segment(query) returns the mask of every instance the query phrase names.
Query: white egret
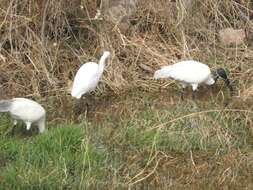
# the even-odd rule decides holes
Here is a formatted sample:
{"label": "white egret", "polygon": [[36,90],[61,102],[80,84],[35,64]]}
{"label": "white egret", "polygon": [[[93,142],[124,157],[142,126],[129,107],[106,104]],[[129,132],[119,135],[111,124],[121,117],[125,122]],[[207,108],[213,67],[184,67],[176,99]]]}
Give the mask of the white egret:
{"label": "white egret", "polygon": [[212,73],[209,67],[205,64],[196,61],[190,60],[186,60],[188,61],[182,61],[168,66],[164,66],[160,69],[156,71],[155,70],[154,77],[155,79],[166,78],[170,78],[180,82],[184,90],[188,85],[192,86],[193,93],[193,97],[194,97],[194,93],[197,89],[199,84],[204,84],[211,85],[215,83],[218,78],[222,78],[231,91],[233,90],[229,80],[227,77],[225,70],[222,68],[217,69],[216,71]]}
{"label": "white egret", "polygon": [[94,62],[89,62],[82,65],[77,72],[75,77],[74,80],[71,93],[72,97],[79,99],[81,98],[81,96],[89,92],[94,91],[102,75],[105,65],[105,63],[107,59],[110,55],[110,52],[106,51],[105,51],[100,59],[98,64]]}
{"label": "white egret", "polygon": [[0,112],[9,112],[13,120],[14,125],[16,125],[18,120],[22,120],[26,125],[26,129],[28,130],[30,129],[32,124],[34,124],[38,126],[39,130],[40,133],[44,132],[45,128],[46,111],[45,110],[40,104],[32,100],[24,98],[12,98],[14,99],[5,100],[1,100],[0,103]]}

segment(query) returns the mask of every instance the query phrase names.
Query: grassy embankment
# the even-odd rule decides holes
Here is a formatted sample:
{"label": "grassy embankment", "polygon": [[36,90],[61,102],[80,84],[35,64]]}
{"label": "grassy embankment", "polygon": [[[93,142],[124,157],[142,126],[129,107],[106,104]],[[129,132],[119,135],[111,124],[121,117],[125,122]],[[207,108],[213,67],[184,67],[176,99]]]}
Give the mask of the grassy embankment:
{"label": "grassy embankment", "polygon": [[151,94],[140,92],[129,92],[127,98],[118,98],[114,100],[101,102],[101,106],[96,108],[96,112],[91,114],[89,121],[78,124],[59,124],[49,123],[49,129],[45,134],[37,135],[36,127],[30,132],[25,132],[25,127],[20,125],[15,128],[14,135],[6,132],[11,125],[8,116],[1,117],[0,153],[1,169],[0,180],[2,189],[25,189],[30,188],[55,189],[70,188],[74,189],[81,188],[126,188],[161,187],[181,188],[192,187],[210,189],[223,187],[239,189],[252,187],[253,156],[252,151],[253,136],[252,131],[252,111],[245,109],[237,109],[233,102],[225,109],[218,97],[214,97],[207,101],[201,100],[193,101],[189,100],[181,101],[177,99],[173,100],[166,92]]}
{"label": "grassy embankment", "polygon": [[[46,108],[48,129],[46,133],[38,135],[35,129],[27,133],[24,126],[19,124],[11,135],[8,131],[11,127],[11,121],[7,114],[0,114],[0,189],[76,189],[93,188],[122,189],[130,187],[138,189],[147,189],[148,187],[180,189],[192,188],[209,189],[252,189],[253,165],[252,99],[253,85],[252,65],[253,55],[251,31],[252,25],[252,1],[207,1],[197,0],[186,8],[182,1],[146,1],[138,0],[137,9],[119,23],[113,23],[111,19],[98,20],[94,19],[96,12],[96,1],[91,0],[83,1],[78,0],[68,1],[33,1],[29,0],[17,1],[2,0],[0,6],[1,49],[0,54],[0,98],[23,97],[36,99]],[[218,87],[206,89],[200,87],[197,100],[192,101],[190,95],[182,102],[178,97],[178,86],[171,80],[156,81],[152,79],[154,71],[160,67],[183,59],[195,59],[207,64],[212,68],[225,67],[235,87],[235,96],[229,100],[227,91],[219,82]],[[102,79],[93,97],[94,104],[86,119],[80,118],[79,122],[73,122],[73,101],[67,94],[69,81],[73,80],[74,75],[82,62],[96,60],[104,49],[111,51],[112,55],[107,65]],[[218,31],[228,27],[245,29],[248,33],[245,43],[228,46],[221,44],[218,38]]]}

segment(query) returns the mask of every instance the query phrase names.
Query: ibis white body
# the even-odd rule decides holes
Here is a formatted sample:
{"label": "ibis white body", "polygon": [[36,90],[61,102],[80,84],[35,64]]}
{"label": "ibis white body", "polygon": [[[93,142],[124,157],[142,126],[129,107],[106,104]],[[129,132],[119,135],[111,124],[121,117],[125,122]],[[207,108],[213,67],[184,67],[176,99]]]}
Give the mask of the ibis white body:
{"label": "ibis white body", "polygon": [[18,120],[19,120],[23,121],[26,125],[27,130],[29,130],[32,124],[38,125],[39,131],[41,134],[45,129],[46,110],[38,103],[32,100],[24,98],[12,98],[14,99],[6,100],[1,100],[0,103],[0,112],[9,112],[14,121],[14,125],[16,125]]}
{"label": "ibis white body", "polygon": [[186,60],[188,61],[182,61],[168,66],[164,66],[159,70],[155,71],[154,77],[155,79],[166,78],[170,78],[180,82],[181,83],[183,88],[185,88],[189,85],[192,86],[193,91],[197,90],[199,84],[203,83],[204,84],[211,85],[215,83],[215,81],[212,76],[210,68],[205,64],[196,61],[190,60]]}
{"label": "ibis white body", "polygon": [[98,64],[94,62],[90,62],[83,64],[77,72],[75,76],[71,92],[71,95],[76,98],[80,100],[81,96],[96,89],[96,87],[101,77],[104,70],[105,64],[106,59],[110,56],[110,52],[106,51],[105,51],[102,56]]}

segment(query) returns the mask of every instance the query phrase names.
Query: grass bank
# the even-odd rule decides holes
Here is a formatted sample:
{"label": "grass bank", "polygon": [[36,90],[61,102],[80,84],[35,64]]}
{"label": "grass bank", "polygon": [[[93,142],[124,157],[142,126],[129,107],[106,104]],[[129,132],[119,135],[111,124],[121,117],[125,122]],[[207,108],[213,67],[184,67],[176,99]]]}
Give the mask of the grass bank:
{"label": "grass bank", "polygon": [[83,120],[80,124],[69,123],[61,124],[48,123],[48,131],[38,136],[36,129],[26,133],[24,126],[20,125],[16,127],[13,134],[7,132],[11,125],[8,115],[2,115],[0,122],[0,165],[1,169],[0,180],[0,189],[126,189],[130,187],[134,189],[153,188],[168,189],[194,188],[201,189],[217,189],[221,188],[238,189],[252,189],[253,163],[253,134],[252,127],[253,117],[252,108],[245,102],[240,101],[240,106],[245,105],[245,109],[238,109],[235,101],[230,103],[225,109],[223,102],[213,95],[208,101],[202,100],[193,101],[189,99],[182,101],[166,96],[167,92],[161,92],[154,94],[139,91],[137,92],[129,92],[127,97],[119,97],[112,101],[101,103],[88,119]]}

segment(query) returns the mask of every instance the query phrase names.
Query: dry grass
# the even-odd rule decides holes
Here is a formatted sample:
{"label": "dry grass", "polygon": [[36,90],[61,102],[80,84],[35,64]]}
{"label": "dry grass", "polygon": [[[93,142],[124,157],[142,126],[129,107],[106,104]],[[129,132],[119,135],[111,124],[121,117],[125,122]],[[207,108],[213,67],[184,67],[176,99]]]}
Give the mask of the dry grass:
{"label": "dry grass", "polygon": [[[137,0],[137,9],[117,23],[102,12],[102,19],[94,19],[97,9],[96,1],[90,0],[57,1],[49,0],[38,1],[32,0],[12,1],[0,0],[0,99],[21,96],[39,99],[46,108],[50,128],[56,123],[72,120],[70,110],[73,103],[68,94],[69,84],[80,65],[84,62],[92,60],[96,62],[102,51],[106,49],[113,53],[107,66],[103,78],[95,92],[97,104],[96,111],[92,112],[94,120],[84,124],[84,128],[76,131],[76,136],[82,136],[82,143],[86,142],[93,149],[90,153],[93,157],[89,158],[84,144],[80,145],[72,139],[77,151],[75,161],[71,157],[72,152],[67,152],[60,161],[53,150],[51,154],[55,156],[52,162],[46,165],[48,171],[54,170],[58,175],[51,175],[44,171],[45,181],[40,181],[40,170],[44,168],[32,163],[29,168],[34,175],[25,175],[27,159],[16,163],[21,176],[28,181],[20,179],[19,183],[25,185],[39,182],[49,188],[51,183],[58,187],[69,188],[70,183],[76,187],[98,187],[100,182],[109,189],[132,187],[136,189],[142,189],[146,187],[179,188],[219,189],[222,185],[228,189],[252,188],[252,142],[252,113],[253,75],[252,62],[253,58],[252,27],[253,6],[250,0],[217,1],[213,0],[195,0],[188,6],[184,0],[168,1],[170,0]],[[211,68],[225,67],[236,89],[233,99],[224,111],[226,92],[221,92],[219,87],[212,92],[200,88],[199,99],[206,100],[205,94],[210,95],[210,100],[199,103],[179,102],[173,81],[155,81],[151,78],[158,67],[185,59],[194,59],[207,63]],[[247,30],[247,37],[243,45],[222,46],[218,38],[219,30],[228,27]],[[13,142],[15,146],[3,137],[3,142],[10,146],[10,150],[21,155],[29,155],[29,142],[39,147],[33,139],[23,142]],[[62,128],[55,132],[61,140],[65,133],[68,145],[68,132],[73,130]],[[15,168],[9,165],[5,169],[6,176],[18,175]],[[125,101],[121,97],[137,89],[147,91],[143,94],[137,92]],[[41,141],[52,146],[50,132],[47,139]],[[87,173],[78,169],[83,167],[88,168]],[[65,155],[70,165],[65,165]],[[59,163],[58,169],[51,163]],[[24,146],[24,153],[18,146]],[[9,155],[9,150],[1,147]],[[84,138],[82,129],[87,134]],[[103,148],[102,154],[98,146]],[[13,184],[18,185],[14,180]]]}
{"label": "dry grass", "polygon": [[172,102],[166,91],[153,94],[149,92],[137,91],[127,92],[126,97],[99,98],[101,106],[92,113],[90,118],[78,124],[55,124],[51,121],[49,132],[37,136],[35,128],[26,135],[25,127],[20,125],[16,128],[13,136],[6,135],[6,130],[9,126],[10,122],[7,117],[0,117],[0,166],[1,170],[0,179],[0,189],[26,189],[30,187],[44,189],[167,189],[252,189],[253,156],[252,152],[253,136],[253,114],[249,105],[243,110],[229,108],[225,109],[222,103],[215,96],[209,101],[198,100],[194,101],[189,100]]}
{"label": "dry grass", "polygon": [[[49,0],[39,1],[26,0],[20,1],[1,1],[1,57],[0,61],[1,83],[1,98],[13,96],[43,97],[50,96],[60,96],[59,94],[67,94],[67,85],[69,80],[73,80],[73,76],[81,63],[99,57],[100,52],[104,49],[110,50],[113,55],[108,65],[102,82],[98,91],[105,93],[110,90],[117,94],[136,86],[146,89],[153,90],[158,89],[162,84],[151,80],[154,70],[160,66],[174,62],[178,60],[191,58],[205,62],[212,67],[225,66],[230,72],[232,79],[237,82],[238,91],[243,95],[251,89],[252,73],[250,60],[252,59],[251,38],[252,23],[251,19],[252,13],[250,1],[230,1],[218,2],[210,0],[205,2],[195,1],[188,5],[182,0],[173,2],[167,1],[136,1],[137,9],[128,16],[128,20],[117,24],[110,22],[110,18],[103,20],[94,20],[97,5],[92,1],[72,1],[72,3],[65,1],[54,2]],[[226,47],[221,45],[217,38],[218,30],[226,27],[230,27],[246,29],[249,37],[245,44],[239,47]],[[126,24],[123,31],[121,24]]]}

